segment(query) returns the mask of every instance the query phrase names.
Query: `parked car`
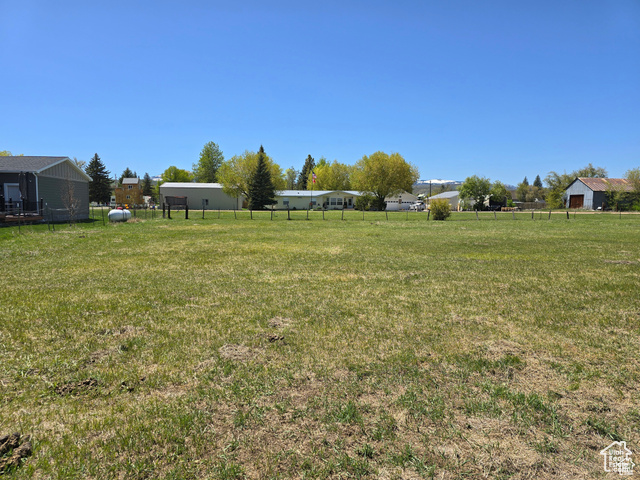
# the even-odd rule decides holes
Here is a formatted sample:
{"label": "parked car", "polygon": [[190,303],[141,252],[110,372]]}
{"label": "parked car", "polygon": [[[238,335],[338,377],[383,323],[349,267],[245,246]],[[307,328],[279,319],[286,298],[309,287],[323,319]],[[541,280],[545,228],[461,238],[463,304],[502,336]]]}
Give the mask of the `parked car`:
{"label": "parked car", "polygon": [[412,204],[411,204],[408,210],[423,211],[425,210],[425,205],[421,202],[416,202]]}

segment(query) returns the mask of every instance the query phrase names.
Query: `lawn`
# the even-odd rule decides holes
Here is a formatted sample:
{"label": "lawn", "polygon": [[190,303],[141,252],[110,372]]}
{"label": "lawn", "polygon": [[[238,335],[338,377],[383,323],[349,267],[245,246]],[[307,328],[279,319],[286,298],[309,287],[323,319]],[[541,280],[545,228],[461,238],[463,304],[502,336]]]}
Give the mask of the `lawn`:
{"label": "lawn", "polygon": [[239,214],[191,211],[189,221],[178,211],[172,220],[146,217],[124,224],[81,224],[0,229],[0,436],[14,432],[32,436],[33,454],[6,474],[6,478],[386,478],[605,478],[600,450],[622,439],[635,454],[640,450],[640,300],[640,216],[541,214],[455,214],[445,222],[427,221],[424,213],[353,212],[312,213],[308,222],[305,212],[277,213]]}

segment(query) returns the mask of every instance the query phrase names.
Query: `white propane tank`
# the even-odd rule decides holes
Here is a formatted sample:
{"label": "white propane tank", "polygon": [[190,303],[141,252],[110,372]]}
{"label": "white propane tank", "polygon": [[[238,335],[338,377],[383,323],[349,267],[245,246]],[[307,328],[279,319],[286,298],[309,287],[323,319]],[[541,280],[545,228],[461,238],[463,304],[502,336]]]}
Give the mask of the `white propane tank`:
{"label": "white propane tank", "polygon": [[113,209],[108,214],[108,218],[110,222],[125,222],[131,218],[131,212],[126,209],[121,210],[119,209]]}

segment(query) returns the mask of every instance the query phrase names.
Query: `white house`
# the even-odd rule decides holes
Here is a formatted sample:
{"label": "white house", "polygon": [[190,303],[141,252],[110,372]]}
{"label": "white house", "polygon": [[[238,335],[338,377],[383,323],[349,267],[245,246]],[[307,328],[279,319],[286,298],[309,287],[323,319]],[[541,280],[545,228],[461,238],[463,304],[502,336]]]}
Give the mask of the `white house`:
{"label": "white house", "polygon": [[333,209],[354,208],[356,198],[360,197],[360,192],[355,191],[329,190],[284,190],[276,192],[276,203],[273,207],[277,209],[305,210],[310,207],[313,209],[318,208]]}

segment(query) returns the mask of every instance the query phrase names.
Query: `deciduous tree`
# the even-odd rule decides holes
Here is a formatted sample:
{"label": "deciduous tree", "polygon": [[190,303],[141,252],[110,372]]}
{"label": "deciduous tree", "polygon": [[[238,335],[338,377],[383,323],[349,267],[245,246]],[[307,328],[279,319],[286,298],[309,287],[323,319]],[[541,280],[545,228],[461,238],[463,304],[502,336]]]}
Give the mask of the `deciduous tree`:
{"label": "deciduous tree", "polygon": [[313,171],[309,173],[307,185],[311,185],[313,173],[315,172],[316,176],[316,183],[313,188],[320,190],[351,190],[351,175],[353,167],[341,163],[335,160],[330,164],[321,159]]}
{"label": "deciduous tree", "polygon": [[[218,177],[219,181],[223,186],[223,191],[229,195],[238,198],[243,195],[247,200],[249,197],[249,187],[253,174],[256,170],[258,162],[258,154],[254,152],[246,151],[241,155],[234,156],[229,159],[224,161],[218,172]],[[281,169],[268,155],[264,154],[266,164],[271,174],[271,179],[277,192],[286,188],[286,182]]]}
{"label": "deciduous tree", "polygon": [[386,209],[385,198],[403,191],[411,192],[413,185],[419,177],[418,169],[407,161],[398,153],[387,154],[379,151],[369,156],[364,156],[353,166],[352,183],[353,187],[361,192],[369,192],[375,197],[374,206],[381,210]]}
{"label": "deciduous tree", "polygon": [[193,176],[189,171],[179,168],[175,166],[169,166],[161,175],[162,183],[167,182],[192,182]]}
{"label": "deciduous tree", "polygon": [[490,194],[491,188],[491,183],[489,179],[485,177],[481,177],[474,175],[470,177],[467,177],[459,189],[459,195],[461,200],[472,200],[474,203],[473,207],[475,211],[484,209],[484,204],[486,197]]}
{"label": "deciduous tree", "polygon": [[214,183],[218,182],[218,178],[217,174],[220,167],[224,161],[224,156],[218,145],[212,141],[205,144],[200,154],[198,163],[193,164],[193,172],[196,182],[203,183]]}

